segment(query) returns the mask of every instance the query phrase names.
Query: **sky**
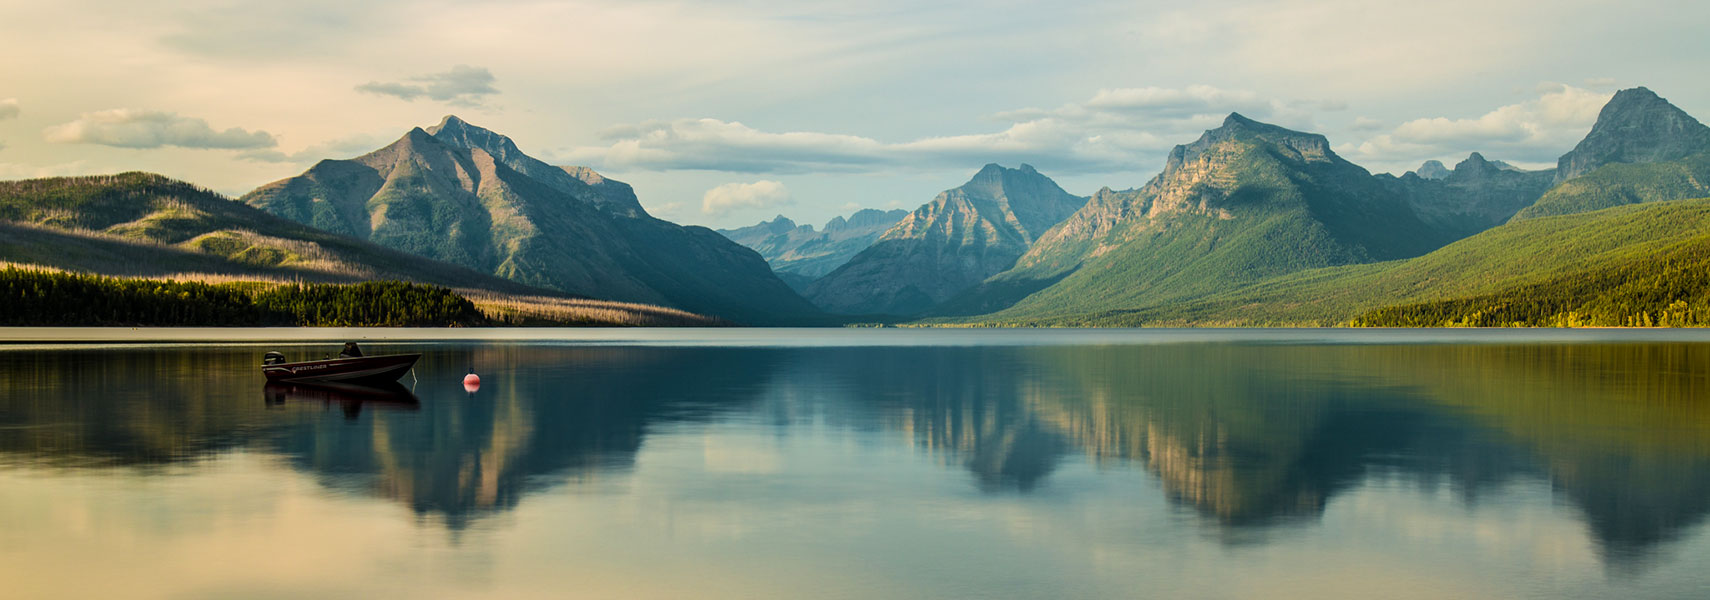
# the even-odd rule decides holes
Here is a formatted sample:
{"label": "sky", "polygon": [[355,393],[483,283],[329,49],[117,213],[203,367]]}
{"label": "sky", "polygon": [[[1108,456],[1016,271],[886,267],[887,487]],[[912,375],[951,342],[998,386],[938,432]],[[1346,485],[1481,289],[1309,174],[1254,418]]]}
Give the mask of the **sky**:
{"label": "sky", "polygon": [[634,185],[645,208],[663,219],[715,227],[741,226],[780,214],[814,225],[860,208],[914,208],[970,178],[984,163],[1031,164],[1074,194],[1138,187],[1157,173],[1170,147],[1192,141],[1230,112],[1327,136],[1336,152],[1374,172],[1405,172],[1432,158],[1451,166],[1472,151],[1528,168],[1549,167],[1581,138],[1613,91],[1643,84],[1695,116],[1710,117],[1710,45],[1701,34],[1710,3],[1691,1],[1306,1],[1103,2],[735,0],[730,2],[341,0],[0,1],[0,171],[0,179],[147,170],[234,195],[300,173],[320,159],[356,157],[451,114],[512,137],[525,152],[553,163],[583,165]]}

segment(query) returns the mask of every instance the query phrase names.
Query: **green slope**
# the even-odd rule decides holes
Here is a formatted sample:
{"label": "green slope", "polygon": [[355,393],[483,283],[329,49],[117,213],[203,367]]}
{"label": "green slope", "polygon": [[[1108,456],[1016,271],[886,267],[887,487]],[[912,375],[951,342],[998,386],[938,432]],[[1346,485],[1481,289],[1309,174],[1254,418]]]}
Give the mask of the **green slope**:
{"label": "green slope", "polygon": [[1710,196],[1710,151],[1667,162],[1629,164],[1625,163],[1609,164],[1558,185],[1545,194],[1535,203],[1515,215],[1515,220],[1584,212],[1629,204]]}
{"label": "green slope", "polygon": [[1624,261],[1490,294],[1433,302],[1388,307],[1364,313],[1351,321],[1355,327],[1429,327],[1452,326],[1494,327],[1699,327],[1710,325],[1710,233],[1692,238],[1654,255],[1636,256]]}
{"label": "green slope", "polygon": [[1710,233],[1710,198],[1631,205],[1580,214],[1519,220],[1454,243],[1423,256],[1407,260],[1310,270],[1275,278],[1190,302],[1162,303],[1132,309],[1048,318],[989,321],[1031,325],[1163,325],[1180,324],[1258,326],[1265,325],[1332,325],[1344,323],[1365,312],[1388,306],[1429,302],[1500,293],[1521,286],[1539,284],[1623,265],[1669,252]]}

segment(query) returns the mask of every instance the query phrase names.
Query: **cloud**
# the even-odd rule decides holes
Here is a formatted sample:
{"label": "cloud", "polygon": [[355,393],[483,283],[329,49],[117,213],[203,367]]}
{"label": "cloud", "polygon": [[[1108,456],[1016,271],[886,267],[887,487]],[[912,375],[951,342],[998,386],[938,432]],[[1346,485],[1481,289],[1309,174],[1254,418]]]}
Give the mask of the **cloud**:
{"label": "cloud", "polygon": [[671,217],[681,215],[686,206],[680,202],[670,202],[662,205],[650,208],[650,212],[659,217]]}
{"label": "cloud", "polygon": [[96,144],[124,148],[144,149],[168,146],[203,149],[245,149],[268,148],[276,145],[275,137],[264,131],[250,131],[239,128],[230,128],[223,131],[214,130],[204,119],[180,116],[170,112],[130,109],[115,109],[83,114],[75,121],[44,129],[44,139],[51,142]]}
{"label": "cloud", "polygon": [[1349,129],[1356,131],[1374,131],[1383,128],[1383,122],[1373,118],[1362,116],[1355,118]]}
{"label": "cloud", "polygon": [[240,159],[259,162],[304,164],[316,162],[323,159],[346,158],[360,155],[381,147],[384,143],[383,138],[367,135],[356,135],[348,137],[330,140],[308,146],[295,152],[287,153],[271,148],[246,151],[237,155]]}
{"label": "cloud", "polygon": [[18,100],[14,98],[9,98],[5,99],[0,99],[0,120],[5,120],[18,117],[21,111]]}
{"label": "cloud", "polygon": [[409,101],[424,98],[461,106],[477,106],[485,97],[499,93],[493,86],[495,78],[487,68],[464,65],[457,65],[445,72],[411,77],[399,82],[384,82],[374,81],[356,86],[356,90],[372,94],[392,96]]}
{"label": "cloud", "polygon": [[610,128],[600,135],[608,145],[581,147],[562,154],[566,161],[619,169],[696,170],[759,173],[882,172],[900,169],[959,168],[992,162],[1029,163],[1051,172],[1088,173],[1131,170],[1161,162],[1164,150],[1196,138],[1203,130],[1216,127],[1230,111],[1292,127],[1310,128],[1312,112],[1338,103],[1264,100],[1253,92],[1225,90],[1203,85],[1177,89],[1150,87],[1100,90],[1087,101],[1048,109],[1031,108],[1002,112],[991,117],[1009,124],[999,131],[923,138],[902,142],[887,142],[859,135],[807,131],[773,132],[756,129],[739,122],[708,118],[649,121]]}
{"label": "cloud", "polygon": [[90,173],[90,166],[83,160],[47,165],[29,165],[9,163],[0,163],[0,180],[22,179],[65,176]]}
{"label": "cloud", "polygon": [[1497,108],[1477,117],[1465,118],[1438,117],[1413,119],[1397,126],[1391,131],[1339,149],[1347,155],[1380,160],[1390,164],[1413,164],[1422,159],[1456,155],[1478,150],[1493,158],[1504,158],[1533,163],[1554,162],[1556,157],[1570,149],[1585,135],[1612,94],[1594,91],[1563,84],[1548,84],[1537,98]]}
{"label": "cloud", "polygon": [[1585,79],[1584,83],[1587,88],[1594,89],[1612,89],[1616,87],[1618,82],[1615,78],[1607,77],[1594,77]]}
{"label": "cloud", "polygon": [[760,180],[752,183],[726,183],[710,189],[703,195],[702,212],[713,215],[722,214],[734,209],[751,208],[764,208],[794,203],[789,191],[783,183],[773,180]]}

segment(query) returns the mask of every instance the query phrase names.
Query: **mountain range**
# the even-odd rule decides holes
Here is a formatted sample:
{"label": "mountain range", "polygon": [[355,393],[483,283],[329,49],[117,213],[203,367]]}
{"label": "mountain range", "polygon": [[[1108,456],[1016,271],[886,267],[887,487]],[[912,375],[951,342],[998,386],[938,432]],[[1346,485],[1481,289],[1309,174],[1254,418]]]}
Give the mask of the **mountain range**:
{"label": "mountain range", "polygon": [[[1269,135],[1214,130],[1193,145],[1177,149],[1164,173],[1140,191],[1100,192],[1082,211],[1043,237],[1013,268],[935,310],[935,322],[1052,325],[1218,324],[1241,325],[1333,325],[1381,307],[1475,296],[1493,299],[1520,287],[1628,272],[1662,279],[1670,267],[1651,264],[1652,259],[1692,243],[1704,225],[1696,199],[1710,195],[1705,185],[1710,144],[1700,133],[1703,126],[1649,90],[1640,88],[1617,92],[1585,140],[1565,156],[1555,172],[1505,169],[1475,153],[1449,174],[1363,177],[1314,143],[1296,160],[1285,160],[1308,139],[1270,129]],[[1186,205],[1203,213],[1194,219],[1152,215],[1147,200],[1172,183],[1206,202]],[[1251,144],[1201,162],[1202,179],[1183,181],[1177,156],[1192,156],[1210,140],[1249,140]],[[1355,228],[1329,224],[1352,213],[1368,219]],[[1584,173],[1552,184],[1567,167]],[[1379,235],[1350,243],[1347,231]],[[1662,300],[1658,297],[1628,308],[1641,311]],[[1233,115],[1221,130],[1247,125]],[[1339,204],[1330,201],[1347,190],[1357,192]],[[1671,299],[1701,298],[1705,289]],[[1262,230],[1261,235],[1232,235],[1248,229]]]}
{"label": "mountain range", "polygon": [[1473,151],[1451,169],[1434,160],[1400,176],[1371,173],[1335,154],[1325,136],[1266,124],[1232,112],[1219,126],[1169,152],[1164,170],[1140,187],[1076,197],[1031,166],[986,165],[965,184],[941,193],[913,212],[864,210],[816,229],[784,218],[720,232],[658,220],[645,211],[633,188],[585,167],[552,165],[523,153],[510,138],[451,116],[431,128],[414,128],[390,145],[352,159],[321,161],[301,175],[268,184],[234,200],[184,182],[145,173],[0,182],[0,260],[114,275],[348,282],[393,278],[473,290],[499,297],[588,298],[657,305],[748,324],[812,324],[872,320],[948,324],[1083,325],[1563,323],[1586,324],[1680,323],[1710,314],[1710,279],[1691,275],[1710,260],[1710,239],[1699,234],[1710,221],[1710,187],[1710,129],[1648,88],[1616,92],[1583,140],[1562,155],[1555,169],[1524,170]]}
{"label": "mountain range", "polygon": [[989,163],[964,185],[942,192],[931,202],[915,210],[846,263],[807,286],[805,296],[827,311],[845,314],[913,315],[925,311],[960,291],[1010,267],[1040,235],[1084,205],[1087,199],[1070,194],[1028,164],[1012,169]]}
{"label": "mountain range", "polygon": [[782,215],[747,227],[717,230],[721,234],[760,253],[780,278],[800,291],[808,283],[832,271],[875,242],[878,237],[910,213],[900,209],[885,211],[874,209],[861,209],[847,217],[834,217],[818,231],[810,224],[799,225]]}

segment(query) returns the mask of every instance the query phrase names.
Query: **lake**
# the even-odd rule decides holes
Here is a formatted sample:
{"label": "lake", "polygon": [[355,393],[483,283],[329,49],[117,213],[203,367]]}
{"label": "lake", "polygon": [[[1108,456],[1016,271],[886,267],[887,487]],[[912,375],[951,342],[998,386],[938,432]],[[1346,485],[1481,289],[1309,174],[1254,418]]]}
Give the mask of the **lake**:
{"label": "lake", "polygon": [[[1,331],[0,484],[0,578],[7,598],[364,598],[385,597],[618,598],[1369,598],[1691,598],[1710,592],[1710,331],[1008,330],[19,330]],[[264,386],[259,357],[273,348],[299,360],[335,353],[344,338],[363,340],[367,354],[422,352],[424,359],[395,387],[364,389]],[[471,368],[484,380],[472,393],[460,381]]]}

